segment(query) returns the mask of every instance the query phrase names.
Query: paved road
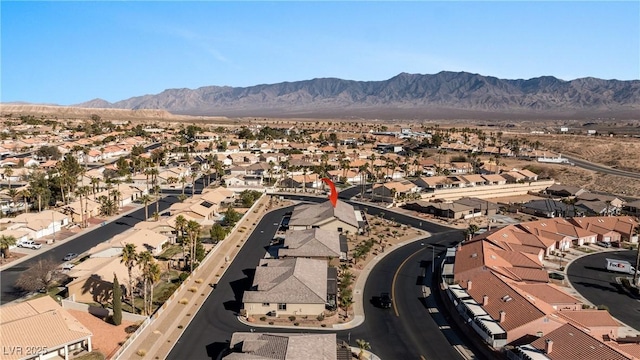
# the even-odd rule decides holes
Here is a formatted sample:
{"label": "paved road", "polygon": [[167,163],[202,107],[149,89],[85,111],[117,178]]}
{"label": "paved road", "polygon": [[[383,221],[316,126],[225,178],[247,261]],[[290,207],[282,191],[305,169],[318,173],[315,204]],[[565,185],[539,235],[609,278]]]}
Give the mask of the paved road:
{"label": "paved road", "polygon": [[[417,359],[423,356],[428,359],[455,359],[461,357],[451,346],[426,309],[422,297],[422,285],[425,261],[430,265],[431,251],[427,244],[436,244],[436,253],[462,239],[462,232],[442,226],[420,221],[404,215],[392,214],[397,221],[417,225],[428,231],[442,233],[398,249],[384,258],[375,266],[366,282],[363,295],[366,318],[364,323],[357,328],[336,332],[338,338],[355,344],[355,339],[365,339],[371,343],[372,351],[385,359]],[[279,222],[284,213],[293,209],[289,207],[269,213],[261,220],[234,261],[220,280],[216,289],[203,304],[201,309],[187,328],[167,358],[172,359],[202,359],[215,358],[226,349],[233,332],[250,330],[249,326],[239,323],[235,315],[241,307],[242,292],[250,286],[255,266],[264,255],[267,244],[275,234]],[[395,277],[395,300],[399,316],[392,310],[379,309],[371,303],[371,299],[384,291],[390,292]],[[317,202],[326,201],[322,198],[299,196],[290,196],[294,199]],[[370,214],[377,215],[385,212],[376,208],[368,208]],[[278,332],[301,332],[295,329],[277,329]],[[260,332],[270,329],[256,328]]]}
{"label": "paved road", "polygon": [[[14,285],[21,273],[42,259],[50,259],[60,264],[63,264],[62,258],[67,254],[72,252],[80,254],[88,250],[96,245],[109,239],[116,235],[129,229],[139,222],[144,220],[144,207],[122,218],[86,233],[79,236],[45,252],[43,252],[17,265],[4,270],[0,274],[1,289],[0,304],[4,304],[13,301],[25,294],[14,288]],[[170,196],[161,199],[159,205],[160,211],[167,209],[172,204],[178,201],[176,197]],[[155,202],[149,205],[149,211],[155,211]]]}
{"label": "paved road", "polygon": [[616,277],[627,276],[624,274],[620,274],[606,271],[606,258],[626,260],[634,264],[636,260],[636,251],[621,250],[621,251],[597,253],[580,258],[570,264],[567,270],[569,280],[573,286],[578,292],[592,303],[596,305],[604,305],[608,306],[611,315],[628,325],[640,331],[640,303],[635,299],[626,293],[616,281]]}
{"label": "paved road", "polygon": [[636,173],[617,169],[613,168],[603,165],[594,163],[581,159],[569,156],[563,155],[566,158],[573,162],[576,166],[590,170],[597,171],[602,173],[633,178],[640,179],[640,173]]}

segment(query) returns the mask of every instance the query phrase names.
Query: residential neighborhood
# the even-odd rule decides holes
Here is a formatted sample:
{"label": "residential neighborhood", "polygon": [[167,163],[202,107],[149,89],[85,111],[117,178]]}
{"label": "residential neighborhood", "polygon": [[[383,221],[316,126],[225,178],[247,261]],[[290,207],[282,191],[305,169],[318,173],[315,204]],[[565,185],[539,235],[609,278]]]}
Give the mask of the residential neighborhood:
{"label": "residential neighborhood", "polygon": [[[312,350],[323,359],[335,359],[357,350],[332,335],[279,335],[279,326],[339,329],[364,318],[365,299],[356,284],[366,282],[372,267],[389,252],[437,234],[422,230],[423,222],[465,232],[464,240],[446,252],[439,274],[450,311],[491,351],[511,359],[527,359],[567,352],[570,335],[596,349],[583,359],[636,358],[640,351],[619,333],[621,326],[606,309],[595,309],[557,283],[552,273],[566,274],[566,268],[550,271],[550,263],[572,253],[638,248],[638,200],[558,183],[548,171],[528,161],[540,154],[535,143],[507,141],[502,132],[422,126],[392,130],[347,123],[331,131],[311,121],[294,126],[259,124],[228,126],[150,122],[140,123],[109,121],[96,117],[63,123],[29,116],[3,117],[0,169],[0,229],[3,271],[91,233],[111,224],[120,228],[82,251],[39,261],[15,275],[15,299],[2,305],[3,340],[16,323],[31,321],[48,312],[64,315],[58,323],[69,336],[46,340],[46,349],[35,355],[68,359],[98,351],[110,359],[141,352],[130,344],[146,339],[145,328],[165,314],[165,309],[192,301],[179,292],[200,293],[203,286],[216,294],[218,282],[256,228],[265,233],[259,222],[272,211],[285,211],[273,224],[273,236],[260,236],[267,245],[258,262],[248,267],[245,287],[234,287],[236,322],[270,329],[265,333],[235,332],[230,342],[228,359],[260,357],[276,342],[280,358],[297,359]],[[114,314],[119,311],[137,323],[135,335],[109,342],[64,311],[71,308],[101,313],[99,321],[115,329]],[[199,269],[220,260],[222,272],[209,284]],[[329,182],[350,196],[331,200]],[[396,220],[401,216],[411,217],[412,226]],[[31,358],[16,353],[6,359]]]}

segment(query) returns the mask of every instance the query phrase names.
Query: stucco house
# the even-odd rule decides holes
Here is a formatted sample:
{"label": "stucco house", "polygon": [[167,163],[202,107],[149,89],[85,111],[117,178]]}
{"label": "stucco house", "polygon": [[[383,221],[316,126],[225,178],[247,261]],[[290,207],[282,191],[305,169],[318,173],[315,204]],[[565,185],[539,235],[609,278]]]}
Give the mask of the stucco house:
{"label": "stucco house", "polygon": [[293,211],[289,223],[290,230],[301,230],[314,228],[318,228],[340,232],[346,232],[355,233],[360,232],[364,221],[360,211],[355,210],[353,206],[337,199],[335,208],[330,201],[318,204],[305,204],[296,206]]}
{"label": "stucco house", "polygon": [[317,316],[323,313],[328,302],[327,268],[328,268],[326,260],[303,258],[288,258],[284,259],[262,259],[257,267],[251,289],[243,294],[243,303],[247,316],[271,314],[277,316],[285,315],[306,316]]}

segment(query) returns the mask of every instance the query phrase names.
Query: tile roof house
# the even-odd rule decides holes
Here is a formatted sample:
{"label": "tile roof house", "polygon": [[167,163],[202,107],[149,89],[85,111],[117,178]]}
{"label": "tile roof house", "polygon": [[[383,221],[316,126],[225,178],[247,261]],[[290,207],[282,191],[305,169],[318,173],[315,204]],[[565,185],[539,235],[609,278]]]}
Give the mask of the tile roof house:
{"label": "tile roof house", "polygon": [[1,358],[7,360],[31,358],[48,358],[61,357],[67,359],[74,352],[80,350],[92,351],[91,338],[92,334],[87,328],[71,315],[49,296],[38,298],[20,303],[5,305],[0,312],[0,337],[3,349]]}
{"label": "tile roof house", "polygon": [[638,226],[638,222],[630,216],[620,216],[616,217],[583,217],[573,218],[568,221],[579,227],[593,232],[598,234],[598,240],[603,241],[617,241],[612,238],[607,239],[609,233],[618,233],[621,241],[631,241],[634,236],[634,229]]}
{"label": "tile roof house", "polygon": [[284,241],[283,247],[278,250],[278,257],[296,257],[319,258],[327,259],[328,258],[335,258],[346,259],[346,255],[347,249],[341,249],[341,236],[338,232],[317,228],[311,229],[292,231],[287,232]]}
{"label": "tile roof house", "polygon": [[568,323],[548,333],[545,333],[529,345],[519,346],[512,350],[511,359],[534,360],[574,360],[578,359],[601,360],[613,360],[634,359],[632,357],[603,343],[572,324]]}
{"label": "tile roof house", "polygon": [[[256,360],[260,359],[287,360],[338,360],[338,353],[341,349],[337,345],[336,334],[297,334],[271,333],[237,332],[232,335],[229,347],[231,352],[222,358],[225,360]],[[350,350],[348,356],[351,357]]]}
{"label": "tile roof house", "polygon": [[347,232],[356,233],[360,231],[362,220],[358,218],[360,212],[355,210],[353,206],[337,199],[336,207],[333,207],[330,201],[317,204],[309,204],[299,205],[294,208],[289,223],[290,230],[300,230],[314,228],[319,228],[341,232]]}
{"label": "tile roof house", "polygon": [[378,183],[373,185],[372,190],[373,194],[390,199],[393,198],[397,199],[400,196],[408,196],[419,192],[420,188],[416,185],[408,180],[402,181],[394,181],[382,183]]}
{"label": "tile roof house", "polygon": [[461,219],[473,214],[475,208],[458,203],[448,203],[430,202],[419,200],[417,201],[412,201],[407,203],[402,207],[412,210],[427,214],[431,214],[437,217],[452,219]]}
{"label": "tile roof house", "polygon": [[520,228],[525,231],[535,234],[539,233],[537,229],[544,231],[563,235],[569,238],[577,246],[581,246],[585,244],[591,244],[597,242],[597,234],[591,231],[579,227],[564,218],[554,218],[552,219],[547,219],[521,223],[517,225]]}
{"label": "tile roof house", "polygon": [[[484,271],[479,273],[467,282],[466,291],[486,314],[473,317],[473,327],[486,341],[495,348],[499,348],[523,337],[529,335],[534,335],[540,332],[548,333],[562,326],[565,322],[556,315],[553,307],[541,301],[537,301],[533,298],[525,295],[515,289],[514,283],[490,271]],[[497,324],[505,333],[504,338],[492,338],[488,332],[495,334],[500,332],[491,330]]]}
{"label": "tile roof house", "polygon": [[269,314],[282,315],[306,315],[317,316],[324,312],[328,297],[327,290],[327,264],[326,260],[303,258],[287,258],[283,259],[261,259],[256,270],[251,290],[244,292],[243,298],[244,308],[248,316]]}
{"label": "tile roof house", "polygon": [[521,250],[517,251],[509,249],[503,249],[496,245],[488,241],[478,240],[471,240],[460,247],[456,253],[454,267],[455,272],[454,277],[455,282],[463,283],[471,279],[479,273],[487,270],[495,272],[512,280],[545,283],[549,281],[548,274],[543,268],[542,262],[539,254],[533,254]]}
{"label": "tile roof house", "polygon": [[611,339],[618,339],[618,330],[620,326],[619,322],[615,320],[607,310],[589,309],[581,309],[579,310],[559,311],[557,314],[569,322],[580,328],[587,329],[590,335],[600,340]]}

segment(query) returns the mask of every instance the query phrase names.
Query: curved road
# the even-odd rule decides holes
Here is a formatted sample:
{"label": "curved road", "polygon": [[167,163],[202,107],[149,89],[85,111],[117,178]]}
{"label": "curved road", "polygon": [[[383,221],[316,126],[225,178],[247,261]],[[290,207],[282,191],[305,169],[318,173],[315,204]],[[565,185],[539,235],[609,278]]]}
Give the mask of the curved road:
{"label": "curved road", "polygon": [[[455,359],[461,357],[450,344],[425,307],[422,292],[424,266],[430,266],[431,250],[425,244],[434,244],[438,252],[462,239],[462,232],[400,214],[393,213],[396,221],[413,225],[437,234],[398,249],[384,257],[373,269],[365,284],[363,298],[366,317],[363,324],[350,330],[334,331],[339,338],[354,345],[356,339],[364,339],[371,343],[372,351],[384,359]],[[219,282],[217,288],[206,300],[170,353],[167,359],[200,359],[215,358],[226,349],[233,332],[251,330],[237,320],[236,315],[241,307],[242,293],[250,286],[255,266],[264,255],[266,247],[276,232],[276,226],[285,212],[292,211],[290,207],[271,212],[265,215]],[[398,315],[391,309],[379,309],[372,304],[371,299],[383,292],[390,292],[393,286],[395,295],[394,299]],[[294,199],[317,202],[326,200],[322,198],[299,196],[290,196]],[[301,332],[297,329],[281,329],[257,328],[256,331]],[[371,207],[367,209],[370,215],[381,215],[385,211]],[[301,330],[305,332],[316,332],[308,330]]]}
{"label": "curved road", "polygon": [[563,156],[575,164],[576,166],[590,170],[596,171],[607,174],[613,175],[633,178],[640,179],[640,173],[636,173],[617,169],[613,168],[603,165],[590,162],[583,159],[573,157],[564,155]]}
{"label": "curved road", "polygon": [[628,325],[640,331],[640,304],[637,299],[628,294],[616,281],[616,277],[632,277],[632,275],[610,272],[606,270],[606,258],[626,260],[634,264],[636,260],[636,251],[624,250],[619,251],[605,252],[593,254],[579,258],[570,264],[567,269],[568,278],[572,285],[578,292],[592,303],[596,305],[606,305],[609,309],[611,315]]}

